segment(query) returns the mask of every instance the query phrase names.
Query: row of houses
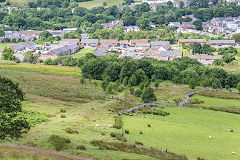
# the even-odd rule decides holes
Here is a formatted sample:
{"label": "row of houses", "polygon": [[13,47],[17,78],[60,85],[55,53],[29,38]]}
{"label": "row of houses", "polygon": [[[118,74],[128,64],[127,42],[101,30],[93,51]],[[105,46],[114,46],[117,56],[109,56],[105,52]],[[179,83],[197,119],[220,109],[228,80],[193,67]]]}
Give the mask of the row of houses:
{"label": "row of houses", "polygon": [[44,60],[49,59],[47,58],[55,59],[59,56],[64,56],[74,54],[78,52],[80,47],[80,43],[79,39],[64,39],[60,42],[59,43],[59,47],[56,48],[49,51],[49,52],[42,54],[41,55],[39,59]]}
{"label": "row of houses", "polygon": [[[133,31],[137,32],[141,30],[140,29],[138,26],[124,26],[124,24],[122,20],[115,20],[117,21],[113,21],[110,23],[106,23],[102,24],[103,28],[106,29],[113,29],[117,26],[119,25],[123,27],[124,27],[124,33],[131,32],[129,31]],[[149,27],[150,25],[153,29],[154,27],[155,29],[156,25],[152,23],[149,23]]]}
{"label": "row of houses", "polygon": [[[235,40],[209,40],[208,43],[209,45],[217,47],[222,46],[222,47],[231,46],[235,46],[236,44]],[[190,45],[192,43],[200,43],[202,45],[207,42],[206,39],[179,39],[178,44],[181,48],[183,44],[188,45]]]}
{"label": "row of houses", "polygon": [[[39,39],[39,37],[42,31],[26,30],[27,31],[23,30],[24,31],[5,31],[5,35],[4,37],[0,37],[0,42],[1,42],[5,39],[7,38],[11,40],[11,42],[14,38],[17,41],[21,39],[21,40],[28,41],[35,39],[33,38]],[[66,28],[62,30],[46,30],[49,31],[54,37],[58,36],[62,37],[65,33],[76,32],[77,28]]]}

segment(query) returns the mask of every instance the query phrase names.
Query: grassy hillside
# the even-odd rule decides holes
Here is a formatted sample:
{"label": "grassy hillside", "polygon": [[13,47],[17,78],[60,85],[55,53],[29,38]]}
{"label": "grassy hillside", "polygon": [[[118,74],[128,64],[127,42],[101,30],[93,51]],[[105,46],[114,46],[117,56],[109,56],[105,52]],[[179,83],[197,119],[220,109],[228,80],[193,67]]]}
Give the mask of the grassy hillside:
{"label": "grassy hillside", "polygon": [[28,2],[35,1],[37,0],[9,0],[9,1],[11,5],[11,6],[24,7],[28,7]]}
{"label": "grassy hillside", "polygon": [[[110,136],[110,133],[121,133],[121,129],[110,128],[109,125],[113,126],[117,113],[112,111],[119,109],[127,108],[140,103],[140,99],[129,94],[125,95],[124,91],[115,93],[114,95],[122,98],[126,97],[131,103],[127,104],[111,99],[107,99],[91,87],[80,84],[78,77],[82,74],[80,68],[55,66],[33,65],[22,64],[14,65],[9,65],[5,64],[0,65],[0,75],[4,76],[18,82],[26,94],[26,99],[23,103],[23,109],[30,111],[36,111],[47,116],[47,121],[32,127],[29,132],[15,142],[40,147],[49,150],[55,150],[56,146],[50,141],[49,136],[56,135],[71,140],[60,150],[62,152],[77,156],[94,158],[100,160],[115,160],[130,159],[153,160],[154,158],[138,154],[119,151],[104,150],[89,143],[93,140],[100,140],[114,142],[119,140]],[[123,118],[124,129],[128,129],[130,134],[125,134],[127,141],[134,143],[137,141],[142,142],[144,146],[167,150],[179,154],[185,154],[192,159],[199,157],[205,158],[210,160],[217,159],[239,159],[238,154],[234,156],[230,153],[240,151],[240,127],[240,115],[201,109],[177,107],[170,107],[163,109],[171,114],[165,117],[149,114],[145,117],[141,114],[131,116],[125,115]],[[173,103],[177,99],[183,99],[186,93],[193,91],[186,85],[178,85],[167,81],[161,83],[159,87],[155,92],[159,102],[168,103]],[[208,101],[203,101],[207,103],[226,106],[237,103],[238,99],[226,99],[223,97],[208,97]],[[13,157],[19,155],[14,149],[10,149],[8,154],[4,158],[12,157],[17,158],[23,157]],[[99,81],[92,80],[89,84],[96,87],[101,91],[101,86]],[[80,145],[86,146],[86,150],[76,149]],[[232,132],[227,132],[228,127],[234,130]],[[214,138],[212,140],[208,139],[210,135]],[[3,147],[0,146],[0,156]],[[147,127],[149,123],[152,127]],[[141,130],[143,134],[139,134]],[[194,90],[199,90],[199,87]],[[223,103],[225,100],[229,101]]]}
{"label": "grassy hillside", "polygon": [[107,4],[107,6],[117,5],[121,5],[123,1],[124,0],[91,0],[93,1],[81,2],[80,1],[79,6],[83,7],[90,8],[101,6],[103,6],[103,3],[106,2]]}

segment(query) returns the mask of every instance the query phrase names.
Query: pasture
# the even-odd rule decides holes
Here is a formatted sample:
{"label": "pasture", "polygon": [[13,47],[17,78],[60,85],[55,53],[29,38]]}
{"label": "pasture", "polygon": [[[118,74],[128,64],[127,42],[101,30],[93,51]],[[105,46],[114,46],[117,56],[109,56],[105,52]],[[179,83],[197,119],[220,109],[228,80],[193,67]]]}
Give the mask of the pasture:
{"label": "pasture", "polygon": [[[142,114],[131,116],[126,115],[123,119],[124,123],[124,128],[129,130],[130,134],[126,134],[127,139],[133,142],[137,141],[142,143],[146,146],[151,146],[160,149],[162,146],[162,149],[174,152],[180,154],[185,154],[191,159],[195,159],[198,157],[205,158],[210,160],[221,159],[223,160],[228,159],[240,159],[240,154],[232,155],[232,151],[238,152],[240,149],[240,142],[239,137],[240,129],[239,125],[240,115],[201,109],[177,107],[163,109],[171,114],[166,117],[159,116],[155,115],[147,115],[146,119]],[[231,132],[227,132],[227,128],[231,128],[235,131]],[[209,139],[209,135],[213,137],[212,139]],[[149,123],[152,127],[147,127]],[[142,131],[143,134],[138,133]]]}
{"label": "pasture", "polygon": [[79,2],[79,6],[81,7],[92,8],[96,7],[103,6],[103,3],[106,2],[107,4],[107,6],[120,5],[122,4],[123,0],[91,0],[93,1]]}

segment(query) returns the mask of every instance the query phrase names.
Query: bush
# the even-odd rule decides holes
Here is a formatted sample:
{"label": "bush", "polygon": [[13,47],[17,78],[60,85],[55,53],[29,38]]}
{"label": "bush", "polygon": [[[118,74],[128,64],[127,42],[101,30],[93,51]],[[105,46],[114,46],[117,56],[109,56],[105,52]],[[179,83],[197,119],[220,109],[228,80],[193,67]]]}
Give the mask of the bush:
{"label": "bush", "polygon": [[69,140],[69,139],[61,137],[57,135],[51,135],[49,138],[49,142],[54,146],[57,151],[59,151],[65,149],[67,144],[72,142]]}
{"label": "bush", "polygon": [[141,97],[142,93],[143,92],[139,89],[138,88],[135,92],[135,96],[140,97]]}
{"label": "bush", "polygon": [[86,150],[86,147],[83,145],[79,145],[75,148],[78,150]]}
{"label": "bush", "polygon": [[66,118],[66,115],[61,115],[61,118]]}
{"label": "bush", "polygon": [[66,133],[71,134],[78,134],[80,133],[76,130],[74,130],[70,128],[66,128],[65,132],[66,130]]}
{"label": "bush", "polygon": [[139,134],[143,134],[142,130],[141,132],[140,130]]}
{"label": "bush", "polygon": [[148,123],[148,127],[151,127],[150,123],[149,125]]}
{"label": "bush", "polygon": [[65,113],[67,111],[65,109],[61,109],[60,112]]}
{"label": "bush", "polygon": [[128,134],[129,134],[129,130],[125,129],[125,133]]}
{"label": "bush", "polygon": [[112,137],[116,137],[116,133],[111,132],[110,135]]}
{"label": "bush", "polygon": [[143,146],[143,143],[141,142],[136,141],[135,144],[138,145]]}

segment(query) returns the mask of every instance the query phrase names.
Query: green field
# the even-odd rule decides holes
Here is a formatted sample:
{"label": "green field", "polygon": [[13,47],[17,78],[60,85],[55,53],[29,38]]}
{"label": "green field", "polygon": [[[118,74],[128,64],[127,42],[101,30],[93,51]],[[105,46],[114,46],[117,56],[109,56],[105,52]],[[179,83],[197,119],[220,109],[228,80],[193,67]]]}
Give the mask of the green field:
{"label": "green field", "polygon": [[[30,129],[30,131],[21,138],[13,142],[32,146],[36,146],[51,150],[55,149],[48,139],[51,135],[58,135],[70,139],[71,143],[61,152],[65,152],[82,157],[89,157],[101,160],[115,160],[130,159],[153,160],[154,158],[133,153],[128,153],[119,151],[103,150],[93,145],[89,142],[93,140],[118,141],[110,136],[110,132],[121,133],[121,129],[108,128],[114,124],[114,116],[118,114],[109,110],[116,107],[123,108],[130,107],[125,104],[121,104],[116,100],[104,98],[100,93],[88,86],[81,86],[80,82],[78,78],[81,74],[80,68],[57,66],[33,65],[23,64],[9,65],[5,64],[0,66],[0,75],[7,77],[18,83],[25,93],[27,98],[23,103],[23,109],[30,111],[35,111],[47,116],[47,121],[38,124]],[[165,117],[160,116],[148,115],[145,119],[142,114],[131,116],[123,116],[123,122],[124,128],[129,130],[130,134],[125,135],[128,141],[133,143],[136,141],[142,142],[144,146],[164,149],[179,154],[186,154],[191,160],[200,157],[211,160],[216,159],[231,159],[236,160],[240,158],[238,152],[240,149],[240,122],[240,115],[201,109],[177,107],[172,107],[163,109],[171,114]],[[179,85],[166,81],[161,83],[159,87],[155,92],[159,102],[166,103],[174,103],[174,99],[183,99],[186,94],[193,91],[186,85],[181,84]],[[225,99],[213,97],[207,97],[204,101],[204,105],[210,104],[223,105],[223,106],[239,104],[238,99]],[[2,158],[12,157],[17,158],[27,158],[25,153],[14,155],[15,150],[9,149],[9,153]],[[129,94],[125,97],[132,103],[130,105],[141,103],[140,99]],[[78,134],[71,134],[66,132],[68,128],[78,131]],[[116,92],[115,96],[125,98],[124,90],[123,92]],[[97,83],[97,88],[101,90],[99,81],[88,81],[91,86],[95,82]],[[88,149],[84,150],[76,150],[77,145],[83,145]],[[6,151],[0,144],[0,155]],[[204,98],[206,96],[196,95],[192,98]],[[227,128],[232,128],[234,132],[227,132]],[[214,138],[212,140],[208,139],[210,135]],[[237,155],[233,156],[232,153],[236,151]],[[199,90],[202,88],[198,87],[193,90]],[[141,130],[144,134],[138,134]],[[151,127],[146,126],[151,123]]]}
{"label": "green field", "polygon": [[[239,124],[240,116],[232,114],[207,110],[199,109],[177,107],[175,108],[169,108],[163,109],[171,114],[166,117],[157,116],[151,115],[147,115],[147,118],[144,118],[142,114],[131,116],[124,116],[124,128],[129,130],[130,134],[125,136],[133,142],[136,141],[141,142],[145,145],[165,149],[167,148],[168,151],[172,151],[176,153],[185,154],[191,159],[195,159],[198,157],[205,158],[210,160],[223,159],[221,160],[232,159],[239,159],[240,157],[239,155],[235,156],[231,152],[240,150],[240,142],[239,137],[240,129]],[[234,132],[229,132],[225,131],[229,128],[233,128]],[[211,141],[208,136],[212,136],[213,138]],[[141,130],[144,134],[138,134]],[[146,126],[150,123],[151,127]]]}
{"label": "green field", "polygon": [[80,58],[84,56],[85,56],[86,53],[91,53],[96,49],[90,48],[85,48],[81,49],[78,53],[71,55],[73,58]]}
{"label": "green field", "polygon": [[224,99],[212,97],[209,97],[201,95],[195,95],[190,99],[197,99],[201,101],[203,101],[205,102],[201,104],[197,104],[201,106],[212,107],[210,106],[217,107],[236,107],[240,108],[240,99]]}
{"label": "green field", "polygon": [[28,2],[34,1],[36,0],[9,0],[9,1],[11,5],[12,6],[23,7],[27,7],[28,6]]}
{"label": "green field", "polygon": [[82,7],[91,8],[101,6],[103,6],[103,3],[106,2],[107,4],[107,6],[117,5],[121,5],[123,1],[124,0],[94,0],[90,1],[84,2],[79,2],[79,6]]}

